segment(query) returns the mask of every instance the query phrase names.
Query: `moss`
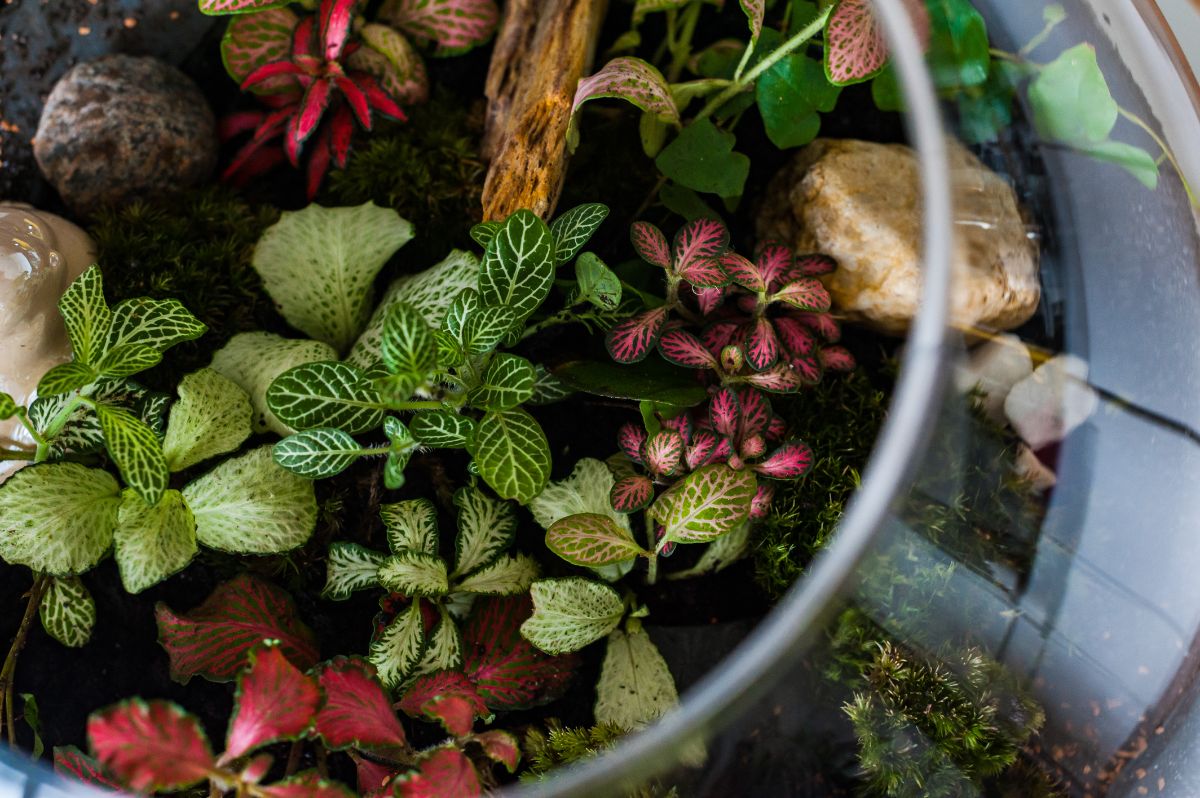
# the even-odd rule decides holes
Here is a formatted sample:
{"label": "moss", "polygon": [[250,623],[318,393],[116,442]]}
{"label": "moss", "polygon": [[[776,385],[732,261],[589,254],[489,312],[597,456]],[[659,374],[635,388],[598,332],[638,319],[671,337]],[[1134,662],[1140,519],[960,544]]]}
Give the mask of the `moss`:
{"label": "moss", "polygon": [[251,264],[252,248],[264,229],[278,218],[275,209],[249,205],[228,189],[212,186],[153,203],[139,202],[102,213],[88,229],[95,241],[110,303],[131,297],[177,298],[210,329],[199,340],[174,346],[158,367],[138,375],[139,381],[156,390],[170,391],[182,375],[208,364],[212,352],[237,332],[261,328],[274,317],[272,307]]}
{"label": "moss", "polygon": [[428,103],[413,109],[409,123],[379,129],[353,151],[345,169],[332,171],[320,202],[331,205],[356,205],[371,201],[381,206],[392,208],[416,226],[416,238],[404,248],[405,259],[424,265],[441,259],[450,248],[472,246],[468,229],[480,220],[484,165],[480,157],[481,114],[472,110],[469,104],[443,90],[436,90]]}
{"label": "moss", "polygon": [[[544,721],[545,728],[531,727],[526,732],[522,746],[526,768],[520,777],[524,780],[537,780],[557,767],[592,757],[614,746],[626,732],[620,727],[610,723],[603,723],[587,728],[564,728],[557,719],[551,718]],[[676,798],[678,792],[673,788],[665,788],[654,781],[625,794],[626,798]]]}

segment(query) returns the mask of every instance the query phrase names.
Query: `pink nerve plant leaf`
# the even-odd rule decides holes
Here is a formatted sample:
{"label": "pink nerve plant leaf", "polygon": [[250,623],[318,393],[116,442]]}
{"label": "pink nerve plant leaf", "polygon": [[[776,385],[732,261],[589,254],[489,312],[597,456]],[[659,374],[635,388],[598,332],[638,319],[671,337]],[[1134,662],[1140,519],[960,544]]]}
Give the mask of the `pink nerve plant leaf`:
{"label": "pink nerve plant leaf", "polygon": [[825,368],[834,371],[853,371],[857,364],[853,356],[846,348],[839,346],[825,346],[820,351],[820,361]]}
{"label": "pink nerve plant leaf", "polygon": [[793,356],[808,356],[814,354],[817,349],[817,342],[815,337],[806,326],[796,319],[789,316],[782,316],[772,319],[776,332],[784,348]]}
{"label": "pink nerve plant leaf", "polygon": [[701,333],[701,339],[713,354],[719,353],[728,346],[739,343],[742,336],[742,324],[732,321],[721,321],[708,326]]}
{"label": "pink nerve plant leaf", "polygon": [[311,63],[315,65],[318,56],[317,45],[318,40],[315,17],[309,16],[301,20],[294,30],[292,38],[292,59],[302,59],[306,64]]}
{"label": "pink nerve plant leaf", "polygon": [[777,415],[773,415],[765,432],[766,437],[769,442],[778,442],[783,440],[787,432],[787,422],[781,417]]}
{"label": "pink nerve plant leaf", "polygon": [[739,437],[747,437],[765,433],[772,417],[772,410],[769,400],[760,392],[752,389],[744,388],[738,391],[740,407],[740,422]]}
{"label": "pink nerve plant leaf", "polygon": [[618,445],[622,452],[634,462],[642,465],[642,448],[647,438],[647,434],[644,428],[632,423],[626,423],[619,428],[617,439]]}
{"label": "pink nerve plant leaf", "polygon": [[387,0],[378,12],[379,19],[417,38],[437,42],[437,56],[458,54],[485,43],[493,36],[499,21],[499,10],[494,0]]}
{"label": "pink nerve plant leaf", "polygon": [[813,461],[813,454],[811,449],[805,444],[797,439],[786,443],[779,447],[765,460],[752,466],[755,471],[766,476],[782,480],[794,480],[804,475],[811,468]]}
{"label": "pink nerve plant leaf", "polygon": [[721,266],[734,283],[752,292],[764,292],[767,287],[766,281],[755,264],[740,254],[731,251],[725,253],[721,259]]}
{"label": "pink nerve plant leaf", "polygon": [[316,682],[289,662],[278,645],[268,644],[250,652],[250,667],[239,676],[235,710],[229,726],[226,751],[221,758],[221,762],[229,762],[269,743],[297,737],[307,729],[322,700],[322,693]]}
{"label": "pink nerve plant leaf", "polygon": [[333,156],[332,147],[332,126],[326,125],[322,129],[317,138],[309,156],[306,179],[306,192],[309,202],[313,201],[326,174]]}
{"label": "pink nerve plant leaf", "polygon": [[475,686],[467,676],[461,672],[445,670],[419,677],[406,691],[396,707],[411,717],[437,721],[453,736],[461,737],[470,733],[476,717],[484,717],[489,713]]}
{"label": "pink nerve plant leaf", "polygon": [[355,798],[342,784],[329,780],[323,779],[318,772],[311,770],[302,772],[285,780],[260,788],[261,792],[269,798]]}
{"label": "pink nerve plant leaf", "polygon": [[686,267],[679,269],[678,273],[686,282],[699,289],[711,289],[724,287],[731,281],[722,268],[718,258],[698,258],[691,261]]}
{"label": "pink nerve plant leaf", "polygon": [[769,243],[761,247],[754,261],[756,269],[766,285],[768,291],[774,291],[790,277],[794,268],[794,262],[791,250],[782,244],[774,243]]}
{"label": "pink nerve plant leaf", "polygon": [[653,473],[667,476],[675,474],[678,470],[682,462],[684,445],[683,438],[677,431],[663,430],[650,437],[643,448],[642,456],[647,468]]}
{"label": "pink nerve plant leaf", "polygon": [[[876,18],[871,7],[871,0],[840,0],[826,24],[825,37],[825,70],[830,82],[836,85],[846,85],[870,79],[881,71],[888,61],[888,52],[882,26]],[[905,5],[913,19],[914,28],[923,44],[929,42],[929,21],[928,12],[922,0],[905,0]]]}
{"label": "pink nerve plant leaf", "polygon": [[597,513],[579,513],[559,519],[547,531],[545,540],[548,548],[563,559],[575,565],[596,568],[619,563],[641,556],[649,556],[633,538],[629,530],[616,522],[610,515]]}
{"label": "pink nerve plant leaf", "polygon": [[350,751],[350,756],[356,765],[356,777],[358,794],[364,798],[379,798],[390,793],[391,782],[401,769],[377,763]]}
{"label": "pink nerve plant leaf", "polygon": [[[729,244],[729,232],[725,225],[716,219],[700,218],[687,223],[677,231],[674,239],[672,264],[675,271],[681,274],[703,268],[711,270],[711,267],[701,267],[697,263],[718,258],[725,254]],[[701,286],[710,287],[724,283],[708,283]]]}
{"label": "pink nerve plant leaf", "polygon": [[764,371],[770,368],[779,360],[781,347],[770,319],[760,316],[753,323],[749,329],[743,344],[746,362],[756,371]]}
{"label": "pink nerve plant leaf", "polygon": [[476,771],[470,761],[457,747],[447,746],[434,751],[421,760],[417,770],[400,776],[396,779],[394,793],[399,798],[476,798],[483,793]]}
{"label": "pink nerve plant leaf", "polygon": [[98,761],[84,753],[73,745],[63,747],[55,747],[53,752],[54,768],[55,772],[96,787],[120,791],[124,789],[122,784]]}
{"label": "pink nerve plant leaf", "polygon": [[673,430],[679,433],[682,437],[685,444],[690,444],[694,430],[694,425],[692,416],[690,412],[683,412],[673,417],[661,420],[663,428]]}
{"label": "pink nerve plant leaf", "polygon": [[661,72],[654,66],[639,58],[628,56],[623,56],[611,60],[596,73],[579,81],[572,105],[572,114],[576,113],[584,102],[600,98],[617,98],[627,101],[643,111],[653,115],[668,123],[678,125],[680,121],[679,111],[672,97],[666,81]]}
{"label": "pink nerve plant leaf", "polygon": [[712,427],[718,436],[729,438],[737,435],[740,419],[741,409],[737,394],[732,388],[724,387],[712,394],[709,406],[709,414]]}
{"label": "pink nerve plant leaf", "polygon": [[319,683],[327,698],[314,722],[316,731],[330,749],[353,748],[399,748],[407,744],[404,730],[392,709],[388,693],[379,681],[374,666],[359,658],[338,657],[321,667],[318,673]]}
{"label": "pink nerve plant leaf", "polygon": [[704,369],[710,369],[715,367],[717,363],[716,358],[700,339],[685,330],[677,329],[664,333],[658,343],[659,352],[666,360],[677,365],[689,368]]}
{"label": "pink nerve plant leaf", "polygon": [[719,441],[716,435],[708,430],[700,430],[695,433],[692,444],[688,447],[685,453],[685,463],[689,472],[715,461]]}
{"label": "pink nerve plant leaf", "polygon": [[605,338],[605,342],[611,357],[616,361],[625,364],[639,362],[645,358],[658,341],[668,316],[668,310],[665,306],[643,312],[626,320],[610,329]]}
{"label": "pink nerve plant leaf", "polygon": [[474,741],[481,746],[486,756],[495,762],[503,764],[510,774],[515,771],[520,760],[520,746],[516,738],[511,734],[502,730],[492,730],[474,736]]}
{"label": "pink nerve plant leaf", "polygon": [[774,487],[768,484],[760,483],[754,498],[751,503],[750,518],[758,520],[766,517],[769,511],[771,502],[774,495]]}
{"label": "pink nerve plant leaf", "polygon": [[832,257],[822,254],[808,254],[797,256],[795,260],[795,271],[798,275],[815,277],[831,273],[837,269],[837,263]]}
{"label": "pink nerve plant leaf", "polygon": [[635,250],[639,256],[648,263],[667,270],[671,269],[671,258],[669,245],[666,238],[659,228],[652,224],[638,221],[633,223],[630,230],[631,240]]}
{"label": "pink nerve plant leaf", "polygon": [[785,285],[771,297],[771,301],[778,301],[802,311],[822,313],[829,310],[831,302],[830,295],[822,283],[814,277],[799,277]]}
{"label": "pink nerve plant leaf", "polygon": [[751,374],[745,377],[746,382],[760,389],[774,393],[793,393],[798,391],[804,384],[797,373],[792,369],[789,363],[781,362],[766,371]]}
{"label": "pink nerve plant leaf", "polygon": [[841,339],[841,329],[839,323],[828,314],[822,313],[800,313],[795,316],[801,323],[808,327],[820,338],[828,343],[834,343]]}
{"label": "pink nerve plant leaf", "polygon": [[698,307],[702,315],[708,315],[714,312],[723,302],[726,294],[726,288],[702,288],[695,291],[695,296]]}
{"label": "pink nerve plant leaf", "polygon": [[765,13],[765,0],[740,0],[740,4],[743,11],[747,15],[752,40],[757,40],[762,30]]}
{"label": "pink nerve plant leaf", "polygon": [[200,0],[198,9],[204,14],[213,15],[243,14],[260,11],[288,4],[291,0]]}
{"label": "pink nerve plant leaf", "polygon": [[802,383],[812,385],[820,382],[823,375],[824,369],[817,354],[812,354],[803,356],[794,356],[788,361],[793,371]]}
{"label": "pink nerve plant leaf", "polygon": [[339,61],[348,40],[354,10],[359,0],[323,0],[320,7],[320,30],[324,59],[329,62]]}
{"label": "pink nerve plant leaf", "polygon": [[90,715],[87,726],[89,741],[96,758],[130,789],[139,792],[181,789],[204,779],[215,764],[207,739],[197,720],[170,702],[131,700]]}
{"label": "pink nerve plant leaf", "polygon": [[370,107],[366,96],[354,80],[349,77],[338,77],[335,81],[338,88],[341,92],[353,114],[362,128],[369,131],[372,126]]}
{"label": "pink nerve plant leaf", "polygon": [[610,502],[615,510],[622,513],[631,513],[644,508],[649,505],[654,496],[654,484],[648,477],[641,475],[630,475],[615,482],[610,492]]}

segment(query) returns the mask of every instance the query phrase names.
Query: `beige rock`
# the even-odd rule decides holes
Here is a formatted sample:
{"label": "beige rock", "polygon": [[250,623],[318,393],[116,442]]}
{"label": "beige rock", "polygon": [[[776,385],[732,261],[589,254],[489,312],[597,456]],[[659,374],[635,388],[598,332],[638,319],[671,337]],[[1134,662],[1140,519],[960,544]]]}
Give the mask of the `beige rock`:
{"label": "beige rock", "polygon": [[1055,356],[1013,386],[1005,400],[1004,412],[1014,431],[1034,450],[1064,439],[1070,432],[1085,422],[1099,408],[1099,397],[1087,382],[1088,364],[1080,358],[1069,354]]}
{"label": "beige rock", "polygon": [[[917,154],[908,146],[850,140],[818,139],[806,147],[772,182],[758,220],[759,238],[785,241],[801,252],[823,252],[837,259],[840,268],[824,279],[837,309],[847,317],[891,334],[903,334],[917,311],[920,296],[922,221]],[[1040,299],[1036,249],[1028,239],[1012,187],[956,142],[948,149],[955,195],[955,282],[952,301],[952,321],[959,326],[981,325],[993,329],[1012,329],[1032,316]]]}
{"label": "beige rock", "polygon": [[[28,404],[36,395],[36,386],[42,375],[52,367],[71,358],[71,348],[56,304],[67,286],[95,260],[94,244],[82,229],[56,215],[36,210],[25,204],[0,203],[0,342],[0,390],[12,395],[18,404]],[[0,449],[33,449],[33,441],[17,419],[0,422]],[[0,481],[14,468],[8,463],[8,469],[0,468]]]}
{"label": "beige rock", "polygon": [[1010,391],[1015,384],[1032,373],[1033,363],[1029,350],[1017,336],[1004,333],[973,348],[964,363],[958,364],[953,376],[957,390],[963,394],[979,390],[982,408],[989,419],[1002,426],[1008,422],[1004,412],[1004,403]]}

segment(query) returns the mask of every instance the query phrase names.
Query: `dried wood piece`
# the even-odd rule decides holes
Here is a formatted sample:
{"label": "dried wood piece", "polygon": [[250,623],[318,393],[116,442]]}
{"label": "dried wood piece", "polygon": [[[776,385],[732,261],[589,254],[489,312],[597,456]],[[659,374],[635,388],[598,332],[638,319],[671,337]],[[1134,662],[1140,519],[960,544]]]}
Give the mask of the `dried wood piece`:
{"label": "dried wood piece", "polygon": [[494,49],[485,91],[489,103],[483,145],[484,156],[491,159],[483,191],[483,219],[501,219],[521,208],[528,208],[544,218],[552,213],[561,191],[567,164],[565,138],[577,82],[590,70],[608,0],[510,0]]}

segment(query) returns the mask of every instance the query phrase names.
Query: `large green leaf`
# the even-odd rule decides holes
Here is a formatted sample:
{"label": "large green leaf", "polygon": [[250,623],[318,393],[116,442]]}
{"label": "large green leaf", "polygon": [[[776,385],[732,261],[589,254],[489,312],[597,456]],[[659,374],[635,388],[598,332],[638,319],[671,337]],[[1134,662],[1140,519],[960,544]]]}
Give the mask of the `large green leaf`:
{"label": "large green leaf", "polygon": [[439,539],[436,508],[429,499],[412,499],[395,503],[380,505],[380,515],[386,529],[387,540],[392,551],[413,550],[432,555],[437,555]]}
{"label": "large green leaf", "polygon": [[410,607],[397,615],[370,645],[368,659],[376,668],[381,682],[390,689],[395,689],[414,673],[424,654],[426,642],[419,602],[414,601]]}
{"label": "large green leaf", "polygon": [[402,549],[395,552],[380,565],[378,572],[379,581],[387,590],[409,596],[441,596],[449,591],[446,564],[436,555],[410,549]]}
{"label": "large green leaf", "polygon": [[457,578],[474,571],[495,561],[511,544],[514,538],[517,524],[512,503],[493,499],[476,487],[464,487],[454,494],[454,503],[458,511],[458,533],[455,540],[455,568],[451,576]]}
{"label": "large green leaf", "polygon": [[178,491],[168,490],[157,505],[149,506],[134,492],[127,490],[123,493],[114,540],[114,553],[123,585],[129,593],[137,593],[159,583],[187,566],[197,552],[195,517]]}
{"label": "large green leaf", "polygon": [[50,584],[39,605],[39,616],[44,629],[56,640],[69,647],[81,647],[89,641],[97,616],[95,602],[87,588],[77,576],[51,578]]}
{"label": "large green leaf", "polygon": [[283,213],[281,219],[265,231],[255,248],[253,264],[285,319],[294,327],[340,351],[346,350],[365,326],[371,311],[373,282],[380,269],[397,250],[412,238],[412,226],[391,209],[378,207],[369,202],[355,207],[327,208],[312,203],[300,211]]}
{"label": "large green leaf", "polygon": [[578,360],[565,363],[554,370],[554,375],[572,389],[605,397],[638,401],[650,401],[681,408],[697,405],[708,397],[704,388],[695,382],[694,372],[676,367],[657,359],[651,359],[631,366],[620,365],[611,362]]}
{"label": "large green leaf", "polygon": [[378,569],[388,556],[353,543],[340,541],[330,544],[327,560],[327,580],[321,596],[333,600],[343,600],[349,598],[354,591],[379,587]]}
{"label": "large green leaf", "polygon": [[678,695],[674,681],[667,664],[648,634],[640,630],[627,632],[614,629],[608,637],[606,653],[596,685],[595,719],[600,723],[611,723],[625,729],[638,729],[677,705]]}
{"label": "large green leaf", "polygon": [[272,446],[263,446],[224,462],[183,489],[183,496],[195,515],[198,542],[212,548],[238,554],[269,554],[285,552],[303,545],[311,536],[317,520],[317,505],[312,482],[292,474],[278,466],[272,459]]}
{"label": "large green leaf", "polygon": [[773,144],[782,149],[800,146],[808,143],[816,137],[820,128],[820,118],[817,112],[828,112],[833,110],[841,89],[828,81],[821,63],[803,54],[793,54],[782,59],[760,76],[755,85],[756,99],[767,134]]}
{"label": "large green leaf", "polygon": [[213,354],[212,368],[237,384],[249,395],[254,409],[253,426],[255,432],[273,431],[281,435],[287,435],[295,430],[280,422],[267,406],[266,393],[272,382],[287,369],[306,363],[337,360],[337,352],[330,346],[319,341],[286,339],[272,333],[254,332],[235,335],[223,348]]}
{"label": "large green leaf", "polygon": [[1034,122],[1039,134],[1046,139],[1084,148],[1106,141],[1118,118],[1118,107],[1099,68],[1094,48],[1088,44],[1081,44],[1065,51],[1039,72],[1029,86],[1028,95],[1034,114]]}
{"label": "large green leaf", "polygon": [[697,191],[716,194],[722,197],[735,197],[740,196],[749,173],[750,161],[745,155],[732,151],[736,141],[734,134],[716,128],[711,121],[704,119],[689,125],[657,156],[655,163],[661,173],[678,184]]}
{"label": "large green leaf", "polygon": [[538,562],[527,555],[504,555],[487,565],[478,569],[453,585],[454,592],[480,594],[507,595],[524,594],[539,574]]}
{"label": "large green leaf", "polygon": [[233,451],[252,433],[251,422],[253,411],[247,393],[235,383],[211,368],[206,368],[183,377],[178,387],[179,399],[172,408],[163,444],[163,452],[170,471],[179,471],[216,455]]}
{"label": "large green leaf", "polygon": [[284,438],[274,446],[274,459],[276,463],[290,472],[309,479],[321,479],[331,477],[341,472],[364,454],[364,450],[348,433],[332,428],[316,428],[298,433]]}
{"label": "large green leaf", "polygon": [[392,374],[409,378],[413,384],[418,386],[425,382],[429,375],[437,367],[437,352],[433,329],[424,319],[418,310],[407,303],[398,302],[393,305],[385,319],[380,347],[383,363]]}
{"label": "large green leaf", "polygon": [[381,396],[363,371],[349,364],[337,362],[316,362],[293,367],[281,374],[267,389],[266,397],[268,406],[281,422],[296,429],[308,429],[322,427],[339,429],[351,434],[357,434],[379,427],[383,420],[384,413]]}
{"label": "large green leaf", "polygon": [[544,301],[553,283],[555,268],[555,240],[548,226],[531,211],[522,209],[511,215],[486,250],[479,275],[479,292],[484,304],[506,306],[514,312],[517,324],[524,322]]}
{"label": "large green leaf", "polygon": [[58,306],[64,322],[76,361],[85,364],[92,364],[99,359],[113,317],[104,297],[102,275],[98,265],[92,265],[73,281],[60,298]]}
{"label": "large green leaf", "polygon": [[500,412],[490,412],[479,422],[471,450],[481,475],[502,498],[515,499],[525,504],[543,489],[549,477],[551,462],[549,446],[544,433],[537,421],[524,410],[518,408]]}
{"label": "large green leaf", "polygon": [[552,524],[546,535],[546,545],[551,551],[572,564],[594,568],[620,563],[640,555],[649,556],[634,539],[630,531],[617,524],[610,516],[593,513],[583,513],[565,517]]}
{"label": "large green leaf", "polygon": [[119,483],[107,472],[73,463],[54,463],[27,467],[10,476],[0,488],[0,557],[12,564],[26,565],[34,570],[57,575],[70,575],[84,572],[96,564],[107,551],[111,543],[121,500]]}
{"label": "large green leaf", "polygon": [[125,481],[147,504],[155,505],[160,501],[169,481],[169,471],[158,436],[140,419],[128,410],[103,404],[96,404],[94,408],[105,442],[106,448]]}
{"label": "large green leaf", "polygon": [[740,526],[748,517],[757,488],[757,478],[750,469],[736,470],[719,463],[706,466],[694,471],[661,496],[651,509],[652,514],[665,529],[663,540],[684,543],[710,542]]}
{"label": "large green leaf", "polygon": [[437,448],[459,448],[467,446],[474,434],[475,424],[472,419],[450,410],[417,411],[411,418],[409,426],[414,436],[421,444]]}
{"label": "large green leaf", "polygon": [[575,207],[563,213],[553,220],[550,227],[555,243],[555,253],[554,257],[556,265],[561,265],[571,260],[584,246],[607,216],[609,211],[606,205],[599,203],[587,203]]}
{"label": "large green leaf", "polygon": [[521,625],[521,634],[538,648],[550,654],[562,654],[578,650],[610,633],[624,617],[625,605],[617,591],[605,584],[579,577],[535,581],[530,588],[534,607],[533,615]]}
{"label": "large green leaf", "polygon": [[532,397],[536,380],[536,373],[532,364],[523,357],[506,353],[499,353],[491,360],[479,386],[472,390],[468,397],[468,403],[473,407],[499,411],[515,408]]}

